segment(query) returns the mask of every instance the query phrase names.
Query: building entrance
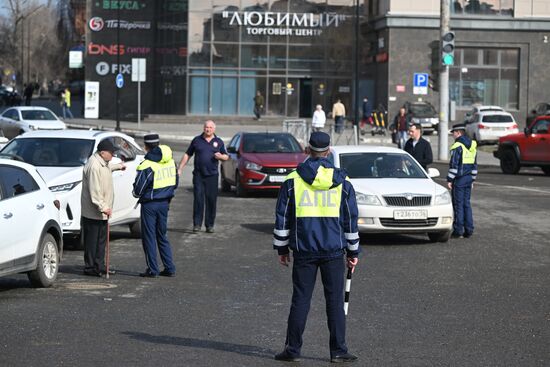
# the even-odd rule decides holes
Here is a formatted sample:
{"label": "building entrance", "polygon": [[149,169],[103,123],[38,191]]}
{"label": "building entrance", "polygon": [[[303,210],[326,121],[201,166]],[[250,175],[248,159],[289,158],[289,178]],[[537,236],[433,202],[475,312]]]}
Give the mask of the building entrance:
{"label": "building entrance", "polygon": [[300,79],[299,91],[300,95],[299,102],[299,117],[305,117],[307,118],[312,117],[313,111],[312,98],[313,86],[312,79],[307,78]]}

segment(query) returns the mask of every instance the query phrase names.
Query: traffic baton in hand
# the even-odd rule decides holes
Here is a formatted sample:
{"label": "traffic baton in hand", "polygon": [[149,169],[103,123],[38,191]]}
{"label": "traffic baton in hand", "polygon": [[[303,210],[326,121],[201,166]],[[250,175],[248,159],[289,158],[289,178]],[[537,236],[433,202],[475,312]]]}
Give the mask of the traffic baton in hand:
{"label": "traffic baton in hand", "polygon": [[106,279],[109,279],[109,270],[110,250],[110,229],[109,218],[108,216],[107,225],[107,232],[106,251],[106,273],[105,275]]}
{"label": "traffic baton in hand", "polygon": [[348,268],[345,285],[345,290],[344,309],[345,315],[347,315],[348,311],[350,293],[351,285],[352,273],[352,269]]}

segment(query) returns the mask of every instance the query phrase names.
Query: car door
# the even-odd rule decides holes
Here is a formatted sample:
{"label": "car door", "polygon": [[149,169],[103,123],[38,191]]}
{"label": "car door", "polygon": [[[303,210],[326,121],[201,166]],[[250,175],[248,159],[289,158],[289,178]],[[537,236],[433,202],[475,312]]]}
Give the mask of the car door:
{"label": "car door", "polygon": [[532,129],[532,132],[530,146],[530,156],[529,160],[540,162],[546,162],[550,161],[550,120],[543,119],[536,121],[536,122]]}
{"label": "car door", "polygon": [[9,165],[0,165],[0,231],[2,238],[0,242],[0,264],[18,259],[22,262],[31,262],[29,256],[34,256],[41,235],[42,229],[47,217],[45,197],[40,190],[39,186],[30,174],[22,168]]}
{"label": "car door", "polygon": [[123,171],[120,170],[112,172],[113,178],[114,193],[113,220],[116,221],[127,217],[130,213],[136,207],[137,199],[132,196],[133,185],[136,175],[136,170],[138,166],[143,160],[143,152],[137,148],[130,142],[124,138],[119,136],[111,138],[116,150],[112,163],[116,163],[123,162],[127,168]]}
{"label": "car door", "polygon": [[238,164],[239,150],[240,143],[242,139],[240,134],[236,134],[232,139],[229,144],[228,149],[229,160],[221,162],[223,165],[223,169],[225,177],[232,185],[236,185],[236,177],[235,175]]}

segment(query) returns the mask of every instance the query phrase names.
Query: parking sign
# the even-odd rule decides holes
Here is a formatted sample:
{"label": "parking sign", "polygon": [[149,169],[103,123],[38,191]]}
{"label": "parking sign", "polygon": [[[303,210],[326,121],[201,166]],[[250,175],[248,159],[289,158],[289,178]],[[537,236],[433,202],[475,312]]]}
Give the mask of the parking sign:
{"label": "parking sign", "polygon": [[428,74],[426,73],[416,73],[414,74],[413,85],[413,94],[418,95],[427,95],[428,93]]}
{"label": "parking sign", "polygon": [[123,87],[124,85],[124,79],[123,75],[119,73],[116,77],[116,85],[119,89]]}

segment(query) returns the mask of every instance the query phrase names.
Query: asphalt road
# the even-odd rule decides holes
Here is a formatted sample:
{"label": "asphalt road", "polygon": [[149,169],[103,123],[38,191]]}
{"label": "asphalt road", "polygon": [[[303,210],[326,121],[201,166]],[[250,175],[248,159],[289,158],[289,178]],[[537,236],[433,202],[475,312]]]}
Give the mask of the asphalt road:
{"label": "asphalt road", "polygon": [[[2,306],[0,342],[0,366],[285,366],[271,358],[283,348],[291,291],[291,269],[279,266],[271,242],[276,196],[271,194],[254,195],[249,198],[237,198],[231,193],[219,197],[216,234],[192,233],[190,176],[187,170],[169,215],[169,235],[174,249],[177,278],[144,279],[137,275],[146,268],[140,240],[130,238],[128,228],[112,227],[111,262],[118,271],[110,280],[82,276],[82,251],[67,249],[58,281],[52,289],[32,289],[23,274],[0,279],[0,302]],[[472,199],[476,228],[474,237],[441,244],[430,244],[426,236],[362,236],[362,258],[353,279],[347,331],[349,349],[360,357],[359,366],[548,366],[550,362],[550,289],[550,245],[547,213],[550,201],[550,178],[534,170],[514,176],[501,175],[498,167],[480,167],[479,181],[475,187]],[[328,334],[321,287],[318,283],[304,337],[302,366],[328,366]],[[444,176],[447,167],[436,165]]]}

